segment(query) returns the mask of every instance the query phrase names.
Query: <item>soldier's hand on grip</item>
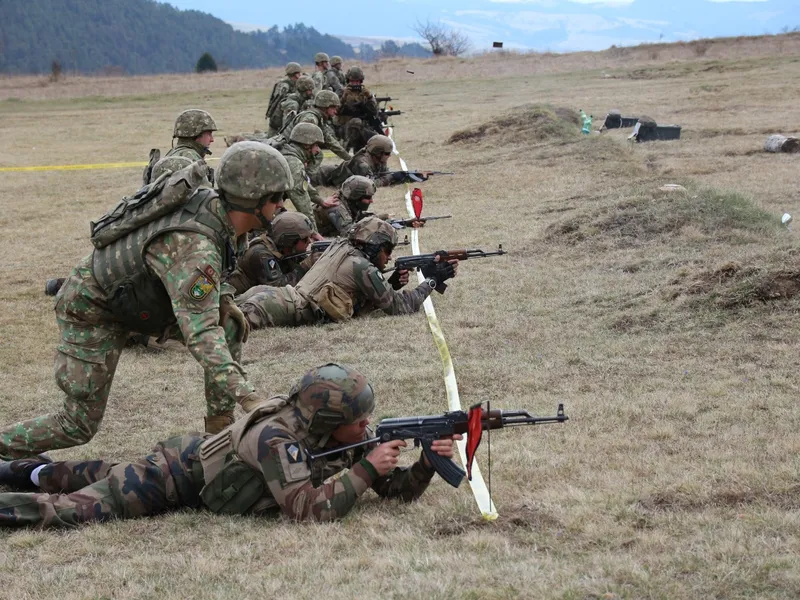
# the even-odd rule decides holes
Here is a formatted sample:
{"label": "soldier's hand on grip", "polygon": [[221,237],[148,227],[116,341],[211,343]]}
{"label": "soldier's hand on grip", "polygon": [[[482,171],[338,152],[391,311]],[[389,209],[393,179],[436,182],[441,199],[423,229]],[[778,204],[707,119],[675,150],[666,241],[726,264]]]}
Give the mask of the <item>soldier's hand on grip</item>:
{"label": "soldier's hand on grip", "polygon": [[387,475],[397,464],[400,453],[400,448],[408,446],[404,440],[392,440],[381,444],[369,453],[366,458],[373,466],[380,476]]}

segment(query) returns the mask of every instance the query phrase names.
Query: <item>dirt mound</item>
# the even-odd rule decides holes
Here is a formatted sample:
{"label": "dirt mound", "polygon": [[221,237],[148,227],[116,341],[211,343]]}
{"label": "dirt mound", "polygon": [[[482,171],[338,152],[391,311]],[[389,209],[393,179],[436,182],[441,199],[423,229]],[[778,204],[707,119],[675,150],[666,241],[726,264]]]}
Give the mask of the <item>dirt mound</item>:
{"label": "dirt mound", "polygon": [[572,244],[594,239],[612,242],[617,247],[637,247],[677,234],[686,228],[719,238],[733,238],[739,233],[759,231],[780,226],[776,218],[758,207],[748,199],[737,194],[710,189],[697,189],[687,182],[685,191],[672,192],[659,190],[659,183],[648,182],[631,188],[626,198],[614,205],[603,207],[592,213],[585,213],[551,224],[545,231],[545,240]]}
{"label": "dirt mound", "polygon": [[580,124],[577,110],[565,108],[557,108],[547,105],[526,104],[513,109],[510,113],[497,117],[477,126],[455,132],[447,140],[447,144],[490,141],[494,144],[523,143],[550,140],[568,140],[577,138],[580,134]]}
{"label": "dirt mound", "polygon": [[715,269],[702,272],[694,277],[688,283],[672,282],[681,286],[681,293],[690,296],[701,296],[720,307],[731,309],[750,305],[756,302],[766,302],[791,299],[800,293],[800,268],[743,266],[733,261]]}

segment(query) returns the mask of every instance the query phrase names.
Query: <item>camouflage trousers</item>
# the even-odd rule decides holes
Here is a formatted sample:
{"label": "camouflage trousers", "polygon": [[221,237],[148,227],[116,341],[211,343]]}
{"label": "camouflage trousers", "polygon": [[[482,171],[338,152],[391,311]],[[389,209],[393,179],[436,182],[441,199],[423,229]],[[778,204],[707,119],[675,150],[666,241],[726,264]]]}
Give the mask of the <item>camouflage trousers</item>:
{"label": "camouflage trousers", "polygon": [[0,493],[0,526],[68,527],[91,521],[104,521],[115,518],[126,519],[158,514],[183,507],[198,508],[202,505],[199,494],[204,484],[202,467],[196,453],[207,435],[195,434],[172,438],[158,444],[150,455],[134,463],[110,463],[99,460],[55,462],[44,467],[39,471],[39,486],[42,491],[34,493]]}
{"label": "camouflage trousers", "polygon": [[244,314],[252,330],[262,329],[268,327],[291,327],[303,325],[310,325],[325,322],[325,313],[315,308],[295,292],[293,286],[275,287],[263,285],[254,287],[235,299],[236,303]]}
{"label": "camouflage trousers", "polygon": [[[112,382],[121,352],[125,346],[129,331],[116,321],[105,301],[105,294],[93,279],[90,258],[78,264],[59,291],[56,300],[55,312],[62,340],[57,347],[54,367],[56,383],[65,395],[63,407],[57,412],[41,416],[0,429],[0,459],[9,460],[26,457],[50,450],[71,447],[87,443],[95,435],[103,418]],[[234,409],[236,400],[220,394],[207,374],[205,380],[207,415],[212,416]],[[225,328],[225,337],[234,360],[239,361],[242,353],[242,344],[236,341],[237,326],[230,318]]]}

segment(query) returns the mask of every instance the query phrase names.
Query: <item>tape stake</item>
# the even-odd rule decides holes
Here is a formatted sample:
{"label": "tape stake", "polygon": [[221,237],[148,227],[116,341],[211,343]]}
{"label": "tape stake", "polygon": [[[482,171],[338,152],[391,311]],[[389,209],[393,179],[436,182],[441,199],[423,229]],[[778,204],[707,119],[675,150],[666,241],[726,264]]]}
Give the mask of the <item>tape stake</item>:
{"label": "tape stake", "polygon": [[[449,349],[442,329],[435,312],[432,301],[429,296],[422,305],[436,346],[439,352],[442,363],[444,380],[448,401],[448,410],[462,410],[460,400],[457,381]],[[495,520],[499,515],[492,501],[478,464],[477,460],[473,463],[472,472],[472,478],[469,482],[472,492],[484,520]],[[410,237],[413,254],[420,254],[419,235],[419,229],[412,229]],[[405,201],[407,211],[410,217],[414,217],[414,212],[410,187],[406,185]],[[389,129],[389,136],[394,146],[393,153],[398,156],[402,171],[408,171],[407,165],[400,155],[392,136],[392,129]],[[457,445],[462,464],[466,464],[466,440],[461,440]],[[424,282],[424,277],[420,271],[418,278],[420,283]]]}

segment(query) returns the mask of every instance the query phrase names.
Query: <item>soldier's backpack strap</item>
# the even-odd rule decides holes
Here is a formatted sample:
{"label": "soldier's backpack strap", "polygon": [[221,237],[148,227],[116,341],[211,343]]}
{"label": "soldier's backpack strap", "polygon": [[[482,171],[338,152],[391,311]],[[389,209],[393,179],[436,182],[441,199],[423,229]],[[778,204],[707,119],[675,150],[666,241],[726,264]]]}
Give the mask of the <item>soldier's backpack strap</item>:
{"label": "soldier's backpack strap", "polygon": [[204,504],[213,512],[223,514],[244,514],[262,498],[265,487],[262,474],[241,459],[237,452],[243,436],[253,425],[283,409],[288,403],[287,396],[275,396],[266,401],[231,426],[205,441],[199,449],[199,456],[203,470],[205,485],[199,494]]}

